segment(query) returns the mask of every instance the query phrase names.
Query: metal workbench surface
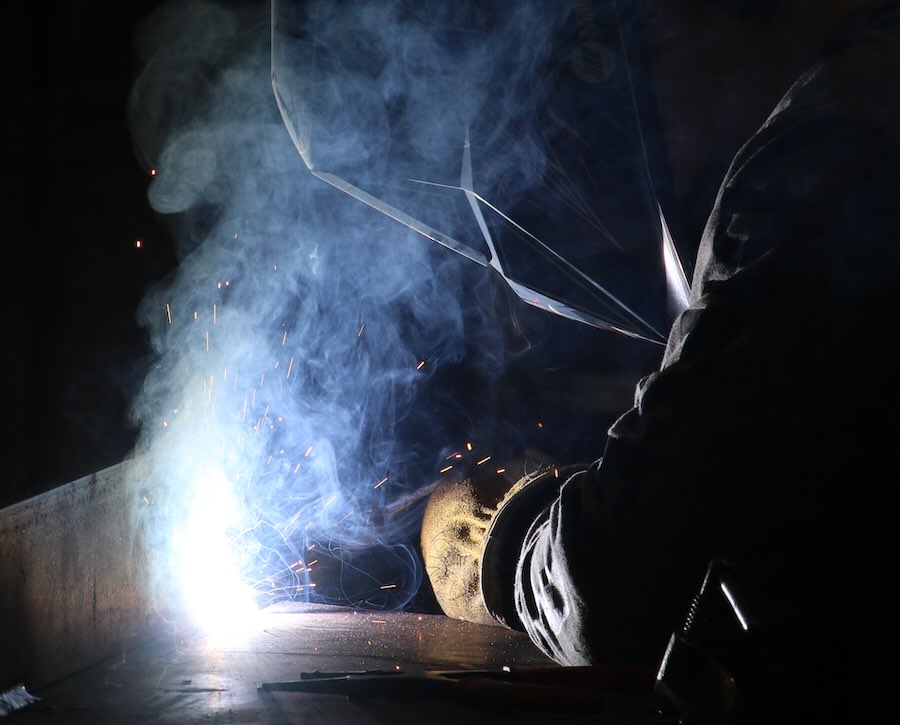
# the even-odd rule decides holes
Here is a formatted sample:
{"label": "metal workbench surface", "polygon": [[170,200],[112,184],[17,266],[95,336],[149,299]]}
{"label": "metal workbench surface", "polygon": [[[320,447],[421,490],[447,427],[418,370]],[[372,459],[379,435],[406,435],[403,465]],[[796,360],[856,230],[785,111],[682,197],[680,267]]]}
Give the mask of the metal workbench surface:
{"label": "metal workbench surface", "polygon": [[553,666],[522,634],[499,627],[479,626],[436,615],[358,611],[311,605],[281,605],[265,610],[249,631],[216,637],[173,632],[162,625],[154,635],[126,646],[120,655],[38,690],[39,702],[9,716],[6,722],[13,723],[299,723],[317,720],[335,723],[438,723],[482,722],[551,723],[560,722],[657,723],[656,704],[650,693],[609,693],[602,708],[594,712],[566,712],[551,706],[548,711],[516,707],[514,703],[488,709],[453,700],[391,697],[350,700],[340,695],[259,691],[262,682],[298,679],[301,672],[324,671],[391,670],[413,673],[431,669],[498,669],[502,667]]}

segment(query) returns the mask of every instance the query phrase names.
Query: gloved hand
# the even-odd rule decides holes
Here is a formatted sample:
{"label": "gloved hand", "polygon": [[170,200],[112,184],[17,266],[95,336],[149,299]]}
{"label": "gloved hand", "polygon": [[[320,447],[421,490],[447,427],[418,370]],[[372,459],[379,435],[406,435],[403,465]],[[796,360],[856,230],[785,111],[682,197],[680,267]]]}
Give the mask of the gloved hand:
{"label": "gloved hand", "polygon": [[424,513],[421,534],[421,544],[425,567],[439,605],[448,616],[479,624],[500,624],[518,628],[513,603],[515,567],[524,538],[531,524],[558,496],[559,489],[568,476],[584,467],[557,468],[546,456],[529,452],[498,469],[475,469],[467,476],[443,481],[431,495]]}

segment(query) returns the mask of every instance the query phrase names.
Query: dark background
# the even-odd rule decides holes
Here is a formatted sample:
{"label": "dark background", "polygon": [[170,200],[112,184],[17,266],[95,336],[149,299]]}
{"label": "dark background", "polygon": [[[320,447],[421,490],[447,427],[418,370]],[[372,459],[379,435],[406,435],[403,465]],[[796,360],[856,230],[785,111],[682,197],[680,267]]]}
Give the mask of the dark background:
{"label": "dark background", "polygon": [[[137,161],[127,123],[127,97],[138,70],[133,37],[142,19],[163,2],[151,0],[75,0],[71,3],[15,4],[5,7],[0,158],[4,206],[4,368],[5,388],[4,445],[6,464],[0,490],[1,507],[119,462],[131,451],[137,432],[128,417],[128,402],[139,388],[152,357],[145,332],[136,323],[135,310],[149,285],[164,278],[176,265],[173,241],[164,220],[152,211],[145,196],[152,177]],[[602,434],[613,415],[628,406],[634,379],[607,374],[642,345],[551,317],[518,303],[519,315],[540,327],[555,326],[550,337],[569,338],[601,335],[601,345],[611,345],[606,374],[599,378],[565,369],[565,362],[539,375],[540,391],[526,360],[506,379],[510,389],[533,388],[540,416],[549,421],[548,398],[556,409],[588,406],[599,418],[571,420],[547,428],[573,435],[580,429],[601,454]],[[638,352],[658,356],[657,348]]]}
{"label": "dark background", "polygon": [[147,286],[176,265],[171,239],[145,200],[150,171],[140,168],[133,152],[126,119],[127,94],[135,73],[133,34],[139,20],[160,3],[147,0],[78,0],[70,3],[11,3],[4,6],[0,151],[3,207],[4,311],[4,468],[0,490],[1,506],[119,462],[132,448],[135,432],[128,422],[127,402],[141,380],[150,355],[145,335],[135,322],[135,309]]}
{"label": "dark background", "polygon": [[[162,218],[154,214],[145,198],[151,171],[138,165],[127,124],[127,95],[138,70],[133,41],[140,20],[162,3],[157,0],[74,0],[68,3],[14,3],[4,7],[0,151],[3,208],[4,292],[4,468],[0,491],[0,507],[119,462],[133,447],[136,431],[128,419],[128,402],[139,387],[152,357],[145,332],[136,324],[135,309],[149,285],[164,278],[176,265],[173,241]],[[674,207],[684,213],[668,218],[690,269],[691,252],[729,159],[782,91],[765,95],[756,113],[746,113],[746,86],[759,87],[751,54],[736,54],[746,60],[748,84],[737,84],[729,93],[741,99],[743,123],[721,124],[720,107],[712,109],[719,123],[713,127],[696,117],[709,106],[698,100],[728,95],[714,83],[719,60],[664,50],[668,62],[657,69],[665,88],[668,74],[679,78],[681,92],[665,103],[690,129],[703,128],[704,133],[678,131],[682,156],[692,161]],[[628,406],[635,379],[656,365],[660,351],[564,321],[546,322],[546,314],[522,308],[523,317],[536,316],[538,325],[558,325],[551,336],[561,340],[596,336],[606,362],[599,374],[589,358],[574,374],[564,363],[541,373],[534,409],[547,416],[548,400],[560,415],[551,428],[589,441],[591,455],[601,455],[604,426]],[[507,380],[512,389],[534,384],[534,375],[513,370]],[[675,101],[683,97],[683,77],[694,79],[688,99],[694,114],[684,114]],[[590,418],[566,416],[573,406],[587,408]],[[712,14],[705,26],[711,34],[722,23]],[[706,47],[703,39],[686,47]]]}

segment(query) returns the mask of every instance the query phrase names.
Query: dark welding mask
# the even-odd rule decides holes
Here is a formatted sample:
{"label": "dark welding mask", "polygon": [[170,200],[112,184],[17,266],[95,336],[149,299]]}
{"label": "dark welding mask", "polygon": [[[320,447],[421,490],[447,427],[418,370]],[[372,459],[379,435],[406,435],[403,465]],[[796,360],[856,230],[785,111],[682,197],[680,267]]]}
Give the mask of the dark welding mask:
{"label": "dark welding mask", "polygon": [[314,176],[475,263],[494,268],[524,302],[573,320],[662,344],[673,316],[686,305],[689,288],[658,202],[665,165],[649,71],[642,51],[646,20],[642,1],[602,0],[449,3],[441,0],[398,0],[391,3],[272,0],[272,67],[274,91],[283,120],[303,161]]}

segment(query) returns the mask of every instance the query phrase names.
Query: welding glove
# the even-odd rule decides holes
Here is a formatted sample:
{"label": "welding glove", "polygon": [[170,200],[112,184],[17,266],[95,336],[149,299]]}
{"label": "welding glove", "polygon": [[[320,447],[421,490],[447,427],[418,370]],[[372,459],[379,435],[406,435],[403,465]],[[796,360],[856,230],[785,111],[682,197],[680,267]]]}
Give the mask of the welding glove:
{"label": "welding glove", "polygon": [[531,523],[555,501],[563,482],[586,466],[557,467],[544,456],[530,452],[498,468],[472,470],[469,475],[442,481],[430,496],[424,512],[421,534],[421,546],[426,571],[439,605],[447,616],[475,623],[516,627],[513,581],[520,550]]}

